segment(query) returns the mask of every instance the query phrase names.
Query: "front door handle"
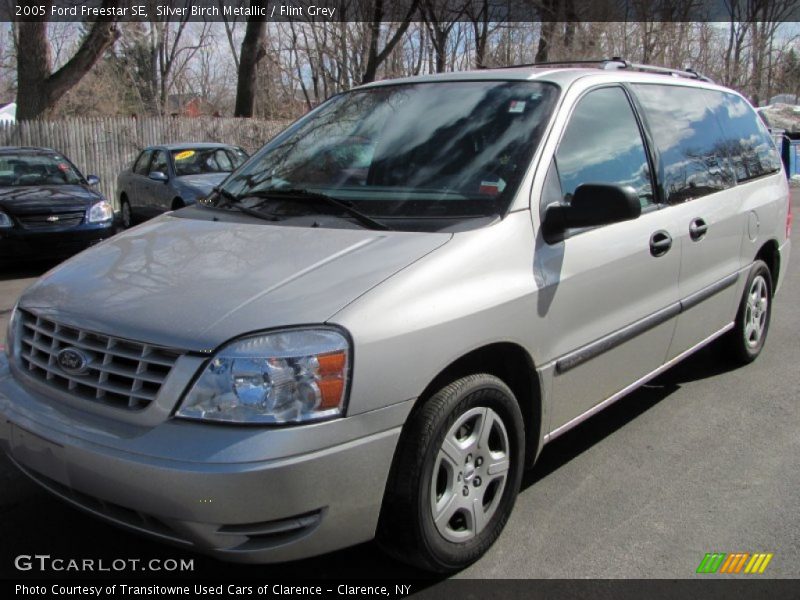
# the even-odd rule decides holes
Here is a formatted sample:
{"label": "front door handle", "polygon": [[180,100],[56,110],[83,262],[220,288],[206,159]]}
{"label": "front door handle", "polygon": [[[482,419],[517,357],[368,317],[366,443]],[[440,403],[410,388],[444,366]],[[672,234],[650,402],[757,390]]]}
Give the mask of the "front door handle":
{"label": "front door handle", "polygon": [[663,256],[670,250],[673,241],[669,233],[663,230],[660,230],[653,233],[650,239],[650,252],[652,256],[657,257]]}
{"label": "front door handle", "polygon": [[708,226],[704,219],[700,218],[693,219],[690,224],[689,229],[690,236],[693,241],[698,241],[702,239],[706,234],[708,230]]}

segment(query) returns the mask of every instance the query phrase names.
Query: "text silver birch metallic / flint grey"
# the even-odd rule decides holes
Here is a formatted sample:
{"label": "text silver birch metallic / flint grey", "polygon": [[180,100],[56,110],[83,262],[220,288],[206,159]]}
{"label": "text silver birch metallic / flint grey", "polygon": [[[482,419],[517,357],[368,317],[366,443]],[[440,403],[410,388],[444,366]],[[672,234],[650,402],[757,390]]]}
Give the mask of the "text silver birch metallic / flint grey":
{"label": "text silver birch metallic / flint grey", "polygon": [[480,557],[500,534],[514,503],[524,465],[532,464],[543,445],[714,339],[739,362],[755,360],[767,336],[771,306],[789,260],[791,216],[786,178],[764,126],[743,98],[687,72],[666,73],[614,60],[597,65],[529,67],[450,74],[376,83],[333,98],[285,131],[230,176],[207,200],[122,233],[49,272],[23,294],[10,322],[6,354],[0,358],[0,446],[23,472],[58,496],[113,523],[228,560],[268,563],[303,558],[373,539],[405,560],[438,572],[459,569]]}

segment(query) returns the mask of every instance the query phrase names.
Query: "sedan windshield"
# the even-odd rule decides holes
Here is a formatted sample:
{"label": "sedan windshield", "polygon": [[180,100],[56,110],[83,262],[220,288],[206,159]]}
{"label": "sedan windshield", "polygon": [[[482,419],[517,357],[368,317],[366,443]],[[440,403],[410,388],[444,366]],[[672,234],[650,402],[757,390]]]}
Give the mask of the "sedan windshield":
{"label": "sedan windshield", "polygon": [[84,183],[83,178],[71,163],[64,158],[56,154],[5,154],[0,154],[0,186],[12,186],[71,185]]}
{"label": "sedan windshield", "polygon": [[241,165],[247,158],[245,152],[239,148],[185,148],[171,152],[176,175],[180,176],[230,172]]}
{"label": "sedan windshield", "polygon": [[228,179],[220,193],[209,201],[222,207],[235,198],[245,201],[250,196],[260,199],[251,205],[280,215],[277,204],[289,193],[295,194],[291,209],[297,211],[297,198],[310,193],[326,194],[398,229],[437,229],[419,222],[439,219],[450,222],[479,217],[495,217],[504,214],[517,190],[553,110],[558,91],[553,84],[523,81],[459,81],[383,86],[347,93],[334,97],[273,140]]}

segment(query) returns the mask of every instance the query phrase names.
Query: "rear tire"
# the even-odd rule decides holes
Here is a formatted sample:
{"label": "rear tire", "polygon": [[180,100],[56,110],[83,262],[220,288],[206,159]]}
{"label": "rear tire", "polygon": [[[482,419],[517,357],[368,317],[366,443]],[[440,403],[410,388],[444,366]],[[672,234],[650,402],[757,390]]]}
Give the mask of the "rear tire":
{"label": "rear tire", "polygon": [[133,222],[133,215],[131,207],[127,197],[123,195],[120,200],[121,216],[121,229],[127,229],[131,227]]}
{"label": "rear tire", "polygon": [[462,569],[482,556],[500,535],[511,513],[520,485],[524,463],[524,430],[521,411],[512,391],[497,377],[486,373],[466,376],[446,386],[412,412],[404,428],[395,456],[383,504],[377,538],[380,545],[396,558],[427,570],[444,573]]}
{"label": "rear tire", "polygon": [[742,365],[753,362],[758,356],[763,348],[768,333],[771,316],[773,283],[771,273],[766,263],[760,260],[756,260],[751,268],[740,303],[734,327],[724,338],[729,356],[734,363]]}

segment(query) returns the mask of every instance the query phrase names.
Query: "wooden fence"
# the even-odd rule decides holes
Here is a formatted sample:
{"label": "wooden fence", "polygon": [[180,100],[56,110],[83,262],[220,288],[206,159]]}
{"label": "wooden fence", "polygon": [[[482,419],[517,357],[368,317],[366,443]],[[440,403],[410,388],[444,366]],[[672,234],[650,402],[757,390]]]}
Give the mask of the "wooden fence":
{"label": "wooden fence", "polygon": [[118,173],[128,167],[143,148],[156,144],[188,142],[221,142],[240,146],[251,154],[288,125],[288,121],[270,121],[254,119],[219,118],[153,117],[138,118],[114,117],[110,118],[77,118],[54,121],[27,121],[14,123],[0,122],[0,146],[36,146],[52,148],[65,155],[86,175],[92,174],[100,176],[99,190],[118,207],[118,199],[115,188]]}

